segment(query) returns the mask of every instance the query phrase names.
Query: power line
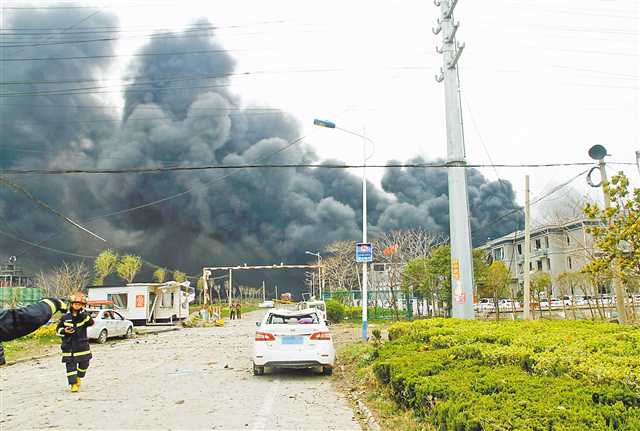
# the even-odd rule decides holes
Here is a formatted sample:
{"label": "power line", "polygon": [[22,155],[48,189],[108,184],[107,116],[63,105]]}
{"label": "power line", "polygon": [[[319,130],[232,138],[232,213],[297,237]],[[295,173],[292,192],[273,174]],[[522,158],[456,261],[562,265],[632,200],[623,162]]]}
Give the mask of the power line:
{"label": "power line", "polygon": [[[366,165],[360,164],[307,163],[291,163],[287,164],[254,164],[220,165],[182,166],[125,168],[121,169],[0,169],[0,175],[52,175],[75,174],[135,174],[169,172],[216,170],[255,169],[279,169],[302,168],[337,169],[347,169],[362,168]],[[562,163],[553,163],[515,164],[465,164],[464,167],[469,168],[538,168],[584,166],[592,166],[594,162],[572,162]],[[400,163],[378,164],[367,164],[366,167],[375,168],[434,168],[443,169],[459,167],[459,165],[441,162],[437,163]],[[612,162],[611,165],[634,166],[637,164],[630,162]]]}

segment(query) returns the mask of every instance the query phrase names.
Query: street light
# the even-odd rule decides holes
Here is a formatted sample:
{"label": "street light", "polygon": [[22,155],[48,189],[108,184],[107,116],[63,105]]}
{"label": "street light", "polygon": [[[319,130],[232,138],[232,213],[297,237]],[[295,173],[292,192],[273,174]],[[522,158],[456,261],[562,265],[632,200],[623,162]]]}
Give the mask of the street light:
{"label": "street light", "polygon": [[321,263],[322,258],[319,252],[318,253],[314,253],[309,251],[305,251],[305,254],[307,254],[315,256],[318,258],[318,285],[319,299],[322,299],[322,288],[323,288],[322,284]]}
{"label": "street light", "polygon": [[[362,183],[362,242],[367,243],[367,197],[366,174],[366,161],[371,158],[375,150],[375,143],[363,134],[339,127],[332,121],[315,119],[313,123],[316,126],[338,130],[359,137],[363,139],[363,160]],[[363,262],[362,271],[362,339],[367,342],[367,306],[368,302],[367,293],[368,281],[367,262]],[[372,152],[368,157],[366,153],[366,141],[372,144]]]}

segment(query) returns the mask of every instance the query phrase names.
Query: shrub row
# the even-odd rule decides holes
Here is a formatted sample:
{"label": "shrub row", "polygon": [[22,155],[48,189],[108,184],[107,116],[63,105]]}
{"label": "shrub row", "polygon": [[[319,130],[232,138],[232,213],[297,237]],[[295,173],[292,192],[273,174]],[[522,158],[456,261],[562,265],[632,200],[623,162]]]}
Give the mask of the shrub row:
{"label": "shrub row", "polygon": [[375,351],[373,369],[379,381],[388,386],[393,397],[400,405],[410,409],[440,430],[640,430],[640,329],[604,323],[574,321],[522,322],[473,322],[450,319],[433,319],[410,323],[406,322],[393,325],[389,331],[389,341]]}

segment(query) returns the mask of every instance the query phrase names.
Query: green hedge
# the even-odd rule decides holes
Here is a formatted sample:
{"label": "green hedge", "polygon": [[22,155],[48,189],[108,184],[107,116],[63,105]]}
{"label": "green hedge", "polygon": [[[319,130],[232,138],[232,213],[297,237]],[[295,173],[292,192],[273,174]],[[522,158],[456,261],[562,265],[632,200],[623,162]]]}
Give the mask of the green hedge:
{"label": "green hedge", "polygon": [[389,331],[389,341],[373,352],[373,369],[380,382],[387,386],[396,402],[432,424],[439,430],[640,430],[640,328],[582,321],[490,322],[473,322],[450,319],[433,319],[394,324]]}
{"label": "green hedge", "polygon": [[[326,300],[327,319],[334,323],[340,322],[346,319],[349,320],[357,320],[361,321],[362,315],[362,306],[348,306],[336,300]],[[387,309],[368,307],[368,320],[385,319],[390,319],[394,317],[394,313],[392,309]]]}

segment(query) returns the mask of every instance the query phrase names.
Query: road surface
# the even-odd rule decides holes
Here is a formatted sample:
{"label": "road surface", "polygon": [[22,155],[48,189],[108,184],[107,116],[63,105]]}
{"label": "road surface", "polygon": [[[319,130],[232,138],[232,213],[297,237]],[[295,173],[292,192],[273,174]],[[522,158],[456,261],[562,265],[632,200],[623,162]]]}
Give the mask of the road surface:
{"label": "road surface", "polygon": [[0,431],[35,429],[72,429],[163,430],[186,429],[252,430],[360,430],[359,426],[347,401],[335,391],[330,378],[308,371],[277,372],[263,376],[253,376],[249,357],[256,323],[262,314],[256,311],[221,328],[194,328],[125,340],[110,341],[104,345],[92,344],[93,359],[79,393],[70,393],[66,383],[65,370],[59,356],[21,363],[0,369]]}

